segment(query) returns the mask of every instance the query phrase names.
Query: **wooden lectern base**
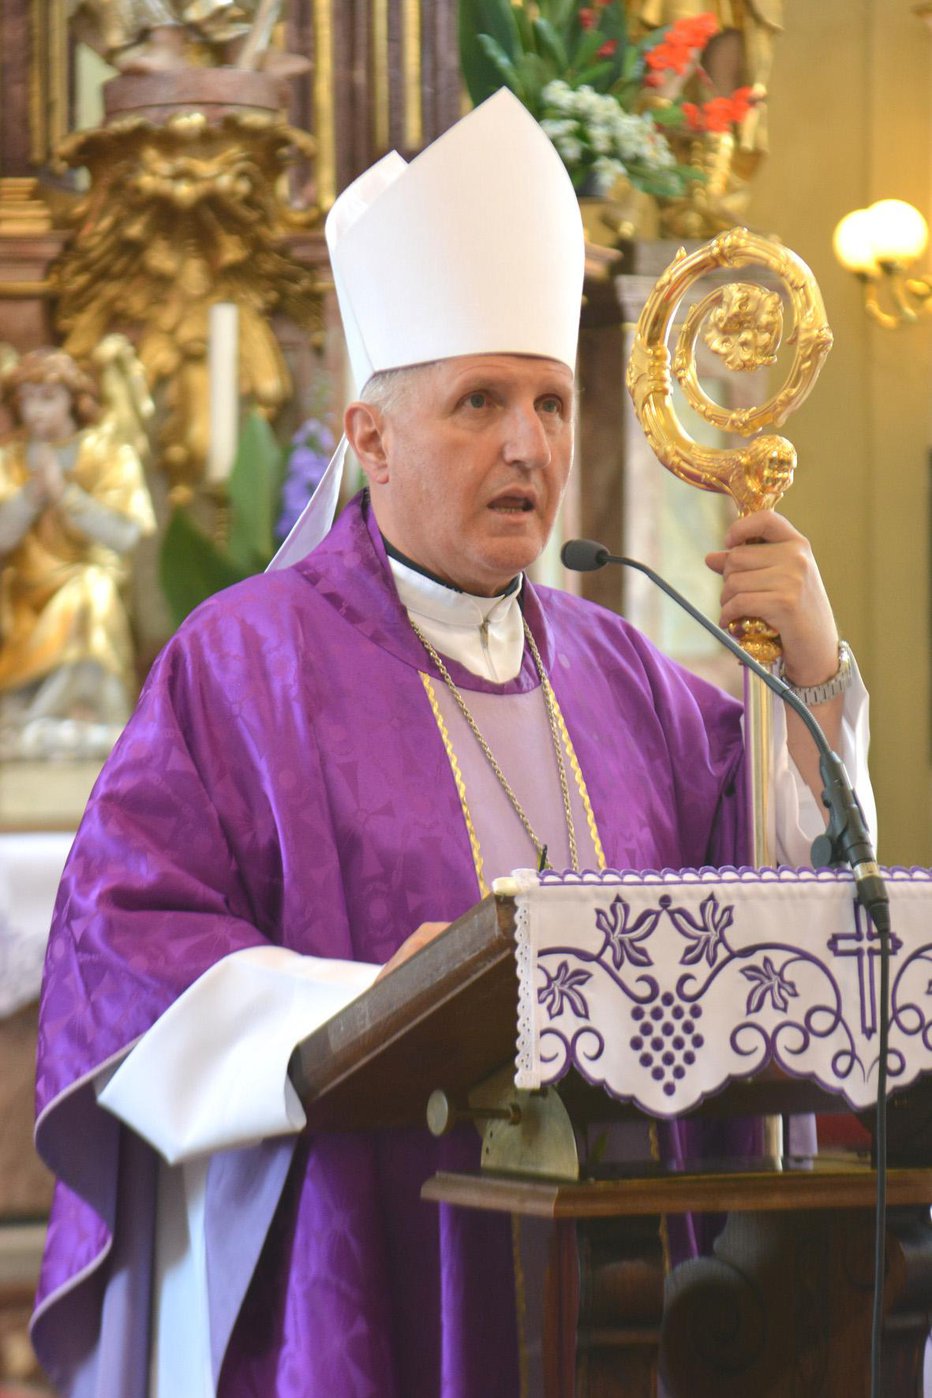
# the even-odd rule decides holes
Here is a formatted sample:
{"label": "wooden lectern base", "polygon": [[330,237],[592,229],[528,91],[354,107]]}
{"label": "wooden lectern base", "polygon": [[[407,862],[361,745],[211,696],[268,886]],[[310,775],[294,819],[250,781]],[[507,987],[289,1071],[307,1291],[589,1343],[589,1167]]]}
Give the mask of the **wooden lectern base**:
{"label": "wooden lectern base", "polygon": [[[666,1398],[869,1398],[875,1173],[864,1165],[818,1161],[809,1169],[757,1169],[574,1182],[440,1174],[424,1185],[424,1198],[557,1221],[548,1279],[549,1306],[544,1328],[545,1398],[657,1398],[660,1372]],[[932,1318],[932,1169],[894,1169],[889,1172],[883,1398],[922,1398],[923,1356]],[[712,1255],[683,1263],[665,1276],[660,1217],[669,1212],[730,1211]]]}

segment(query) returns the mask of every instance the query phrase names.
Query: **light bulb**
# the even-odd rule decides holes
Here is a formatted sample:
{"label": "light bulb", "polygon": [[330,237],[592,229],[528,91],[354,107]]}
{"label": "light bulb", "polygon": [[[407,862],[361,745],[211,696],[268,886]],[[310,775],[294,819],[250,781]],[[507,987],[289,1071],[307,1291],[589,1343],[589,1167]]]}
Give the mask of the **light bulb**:
{"label": "light bulb", "polygon": [[833,236],[833,246],[836,257],[843,267],[852,272],[871,275],[879,272],[875,254],[870,211],[866,209],[858,209],[848,214],[837,224]]}
{"label": "light bulb", "polygon": [[907,202],[896,199],[887,199],[874,203],[867,211],[869,222],[869,233],[875,261],[909,264],[921,256],[928,242],[928,225],[920,212]]}

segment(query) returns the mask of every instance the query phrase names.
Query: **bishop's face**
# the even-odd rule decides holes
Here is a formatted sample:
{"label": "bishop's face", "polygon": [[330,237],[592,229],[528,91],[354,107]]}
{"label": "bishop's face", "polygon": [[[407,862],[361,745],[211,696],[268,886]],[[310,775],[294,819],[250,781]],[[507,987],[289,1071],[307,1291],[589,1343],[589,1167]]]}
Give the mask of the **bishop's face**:
{"label": "bishop's face", "polygon": [[513,355],[481,355],[455,358],[424,367],[413,374],[402,401],[384,416],[381,434],[382,462],[377,470],[367,466],[376,518],[384,534],[402,553],[448,582],[477,595],[494,595],[539,556],[550,534],[570,470],[573,448],[574,379],[568,367],[553,360]]}

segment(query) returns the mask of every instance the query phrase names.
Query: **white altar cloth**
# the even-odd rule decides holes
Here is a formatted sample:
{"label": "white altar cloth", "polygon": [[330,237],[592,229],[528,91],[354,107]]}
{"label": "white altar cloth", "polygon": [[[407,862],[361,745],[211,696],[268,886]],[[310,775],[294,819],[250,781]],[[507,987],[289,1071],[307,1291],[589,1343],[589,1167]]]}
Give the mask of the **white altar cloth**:
{"label": "white altar cloth", "polygon": [[[615,1097],[658,1117],[675,1116],[773,1061],[791,1076],[812,1079],[860,1110],[876,1101],[879,964],[879,937],[856,897],[850,871],[708,869],[657,873],[516,871],[516,950],[519,978],[517,1087],[534,1088],[557,1081],[571,1068]],[[885,869],[892,912],[889,1089],[893,1092],[932,1070],[932,869]]]}

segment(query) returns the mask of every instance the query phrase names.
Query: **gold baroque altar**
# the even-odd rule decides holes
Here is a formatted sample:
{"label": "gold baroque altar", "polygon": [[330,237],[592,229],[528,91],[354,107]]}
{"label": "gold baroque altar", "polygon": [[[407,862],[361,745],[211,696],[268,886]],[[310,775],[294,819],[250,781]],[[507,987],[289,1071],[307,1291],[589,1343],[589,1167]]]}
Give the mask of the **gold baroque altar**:
{"label": "gold baroque altar", "polygon": [[91,187],[72,212],[75,235],[51,276],[58,303],[57,323],[67,351],[85,361],[108,332],[121,329],[133,337],[159,408],[160,432],[157,460],[171,487],[191,488],[202,476],[209,438],[207,350],[209,306],[219,302],[235,302],[240,313],[239,393],[271,417],[292,397],[291,376],[269,320],[280,314],[317,342],[323,333],[322,279],[316,268],[296,260],[287,240],[314,227],[318,211],[291,208],[285,188],[287,167],[298,156],[313,153],[312,138],[288,125],[280,113],[277,83],[264,74],[232,69],[189,69],[174,75],[128,75],[112,80],[106,87],[107,121],[99,128],[70,136],[59,150],[64,165],[88,167]]}

